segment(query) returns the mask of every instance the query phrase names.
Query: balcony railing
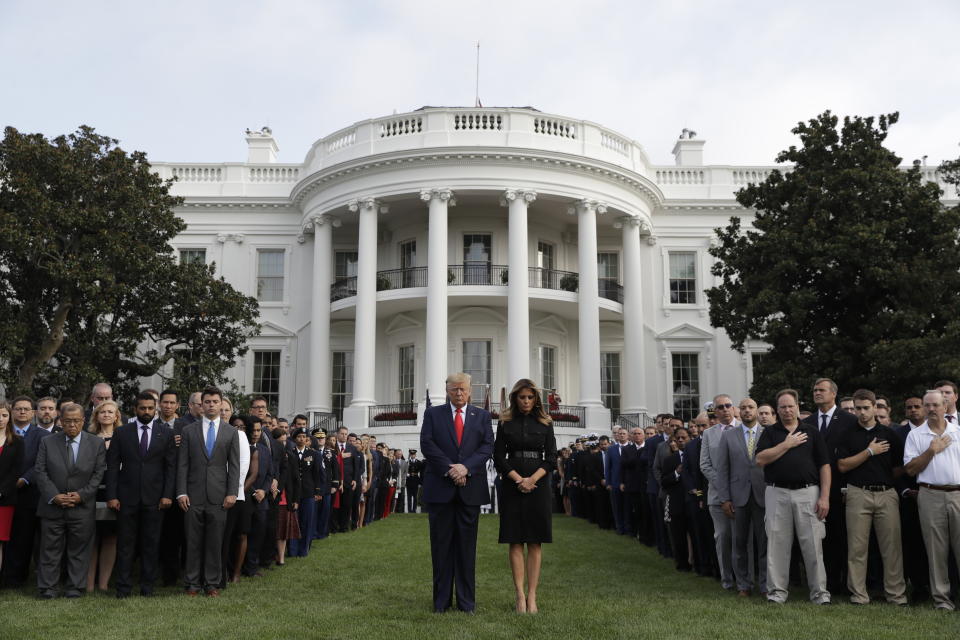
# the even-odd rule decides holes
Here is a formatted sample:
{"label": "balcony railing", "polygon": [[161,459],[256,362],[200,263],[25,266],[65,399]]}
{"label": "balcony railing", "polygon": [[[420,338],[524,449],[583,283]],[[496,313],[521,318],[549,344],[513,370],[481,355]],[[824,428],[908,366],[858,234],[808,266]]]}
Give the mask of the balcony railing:
{"label": "balcony railing", "polygon": [[417,422],[417,405],[414,403],[400,403],[398,404],[379,404],[370,407],[369,427],[407,425],[415,425]]}
{"label": "balcony railing", "polygon": [[324,413],[318,412],[312,414],[312,425],[311,430],[318,427],[322,428],[327,435],[334,435],[338,425],[337,416],[333,413]]}
{"label": "balcony railing", "polygon": [[[505,265],[496,265],[485,263],[468,263],[447,266],[447,282],[449,286],[506,286],[509,282],[509,267]],[[386,270],[377,272],[376,291],[427,287],[427,266]],[[530,267],[528,275],[528,287],[574,292],[579,289],[579,273],[536,267]],[[612,278],[598,278],[598,292],[600,297],[619,303],[623,303],[623,289],[621,284]],[[331,303],[357,294],[357,277],[353,277],[339,279],[331,285]]]}

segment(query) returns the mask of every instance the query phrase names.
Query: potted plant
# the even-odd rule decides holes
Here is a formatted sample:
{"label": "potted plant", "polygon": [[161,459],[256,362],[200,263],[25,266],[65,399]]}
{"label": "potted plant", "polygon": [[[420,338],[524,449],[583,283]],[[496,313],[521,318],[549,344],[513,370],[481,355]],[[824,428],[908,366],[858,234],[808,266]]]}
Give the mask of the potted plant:
{"label": "potted plant", "polygon": [[507,285],[509,280],[509,268],[501,270],[501,283],[505,285]]}
{"label": "potted plant", "polygon": [[377,284],[376,282],[377,291],[387,290],[391,289],[391,284],[389,279],[382,275],[377,276]]}
{"label": "potted plant", "polygon": [[578,278],[577,274],[570,273],[564,276],[560,281],[560,289],[571,292],[576,292],[578,289]]}
{"label": "potted plant", "polygon": [[455,277],[453,270],[448,270],[448,284],[453,284]]}

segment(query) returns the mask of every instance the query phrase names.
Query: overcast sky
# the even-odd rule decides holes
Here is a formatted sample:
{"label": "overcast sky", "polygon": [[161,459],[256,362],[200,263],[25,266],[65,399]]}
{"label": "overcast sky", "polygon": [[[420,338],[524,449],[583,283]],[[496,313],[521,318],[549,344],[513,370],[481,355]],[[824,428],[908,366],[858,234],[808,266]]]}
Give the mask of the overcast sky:
{"label": "overcast sky", "polygon": [[640,142],[654,163],[672,164],[671,148],[682,127],[693,128],[706,142],[707,164],[770,164],[779,150],[794,142],[790,128],[826,109],[842,114],[902,113],[887,142],[906,162],[927,155],[931,164],[960,156],[960,49],[957,45],[960,5],[956,0],[833,2],[631,1],[418,1],[166,0],[159,2],[0,0],[0,124],[55,137],[85,123],[158,161],[244,161],[247,153],[242,130],[270,125],[278,141],[282,162],[300,162],[313,141],[359,120],[408,111],[426,105],[473,106],[476,41],[481,43],[480,97],[485,106],[532,106],[547,112],[600,123]]}

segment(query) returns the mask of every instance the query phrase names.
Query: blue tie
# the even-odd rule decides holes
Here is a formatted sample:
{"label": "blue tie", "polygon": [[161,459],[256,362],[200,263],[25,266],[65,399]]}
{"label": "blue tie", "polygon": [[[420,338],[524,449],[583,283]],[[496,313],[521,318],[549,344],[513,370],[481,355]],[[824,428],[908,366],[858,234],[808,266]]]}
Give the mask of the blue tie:
{"label": "blue tie", "polygon": [[210,420],[206,438],[206,447],[208,458],[212,457],[212,453],[214,446],[215,440],[215,436],[214,421]]}

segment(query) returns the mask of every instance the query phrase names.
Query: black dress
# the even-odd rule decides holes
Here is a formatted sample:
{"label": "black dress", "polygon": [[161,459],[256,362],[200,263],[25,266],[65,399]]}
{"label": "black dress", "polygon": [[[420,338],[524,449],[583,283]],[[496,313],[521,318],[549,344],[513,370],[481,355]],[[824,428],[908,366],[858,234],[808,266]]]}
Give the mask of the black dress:
{"label": "black dress", "polygon": [[[511,420],[498,424],[494,449],[494,459],[498,472],[503,475],[502,487],[500,495],[500,517],[499,542],[512,544],[527,543],[552,543],[552,490],[550,484],[551,472],[555,469],[557,457],[556,442],[552,425],[544,425],[528,414],[517,413]],[[524,477],[531,477],[538,468],[543,468],[547,473],[537,482],[535,490],[529,493],[521,493],[514,482],[507,476],[512,469]],[[534,452],[540,456],[518,456],[518,452]]]}

